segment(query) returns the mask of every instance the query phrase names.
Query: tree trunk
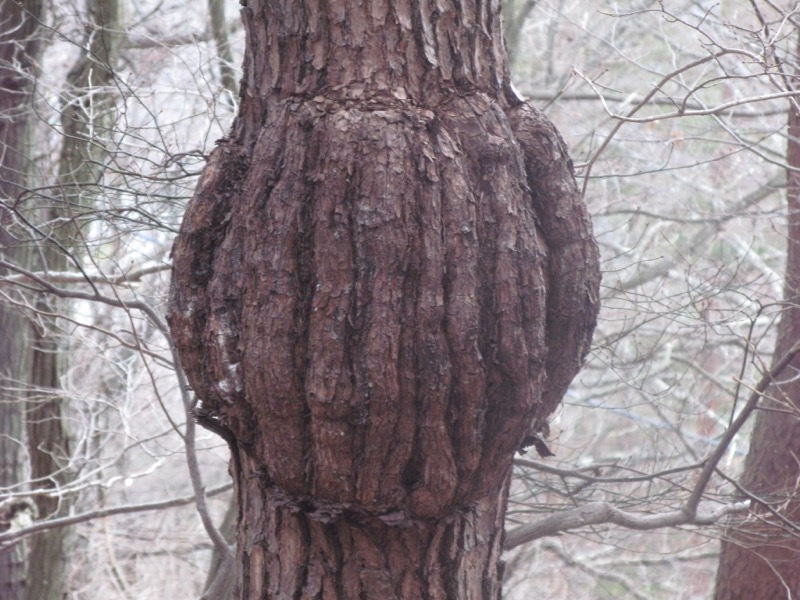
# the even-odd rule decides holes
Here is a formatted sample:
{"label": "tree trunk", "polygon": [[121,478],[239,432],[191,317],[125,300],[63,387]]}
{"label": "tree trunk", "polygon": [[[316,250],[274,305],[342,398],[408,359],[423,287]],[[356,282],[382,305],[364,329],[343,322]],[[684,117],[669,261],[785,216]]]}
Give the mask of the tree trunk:
{"label": "tree trunk", "polygon": [[[25,266],[30,269],[62,272],[74,268],[73,263],[82,253],[82,242],[77,222],[97,194],[102,177],[113,123],[113,94],[106,89],[113,81],[112,65],[119,48],[120,1],[115,0],[89,0],[85,16],[87,30],[85,48],[68,75],[62,97],[64,108],[61,117],[63,136],[58,172],[58,188],[61,192],[60,204],[52,205],[33,195],[20,205],[48,235],[34,241],[38,251]],[[64,313],[68,308],[59,299],[43,297],[34,302],[40,312],[31,331],[32,366],[26,384],[30,391],[27,399],[26,426],[29,443],[30,473],[38,488],[58,488],[69,482],[70,441],[65,415],[65,398],[61,388],[61,378],[66,368],[67,348],[59,333],[58,319],[50,316]],[[60,600],[64,598],[71,528],[57,528],[35,536],[30,544],[27,598],[31,600]],[[36,500],[40,517],[68,515],[68,499],[54,495],[39,495]],[[39,204],[50,207],[41,211]]]}
{"label": "tree trunk", "polygon": [[504,0],[504,13],[505,17],[504,32],[504,36],[511,63],[512,68],[516,65],[516,61],[519,56],[521,41],[521,34],[530,14],[536,6],[538,0]]}
{"label": "tree trunk", "polygon": [[[203,589],[204,591],[201,600],[235,600],[236,570],[232,568],[219,548],[215,545],[212,550],[212,554],[209,569]],[[236,533],[239,512],[235,497],[230,500],[221,524],[218,529],[228,544],[234,544]]]}
{"label": "tree trunk", "polygon": [[[33,251],[14,235],[15,217],[9,209],[27,188],[30,157],[29,131],[32,112],[31,94],[41,48],[39,25],[44,15],[44,1],[27,0],[20,2],[4,1],[2,12],[3,27],[0,31],[0,145],[0,197],[5,205],[0,208],[0,255],[4,259],[24,264],[32,259]],[[26,334],[30,329],[27,320],[10,302],[0,302],[0,430],[0,489],[18,493],[25,492],[21,485],[25,479],[23,406],[24,382],[28,381],[33,363],[31,340]],[[13,547],[0,549],[0,597],[9,600],[21,600],[25,594],[25,548],[21,543]],[[0,491],[0,502],[5,494]]]}
{"label": "tree trunk", "polygon": [[238,86],[236,80],[235,71],[232,65],[233,60],[225,14],[225,0],[207,0],[207,4],[209,15],[208,23],[214,42],[217,55],[217,63],[219,67],[220,85],[231,94],[229,101],[234,97]]}
{"label": "tree trunk", "polygon": [[[755,518],[726,530],[717,575],[716,600],[735,600],[800,598],[800,569],[797,564],[800,553],[800,497],[797,492],[797,482],[800,477],[800,399],[800,358],[795,358],[768,390],[757,415],[749,450],[740,484],[748,492],[763,501],[754,504],[753,511]],[[787,191],[788,245],[785,280],[784,301],[774,356],[774,363],[784,357],[800,339],[800,110],[796,97],[790,100],[787,154]]]}
{"label": "tree trunk", "polygon": [[525,435],[553,411],[587,353],[598,307],[599,257],[563,142],[548,120],[513,94],[508,77],[498,0],[462,2],[458,8],[432,8],[427,0],[270,3],[248,0],[242,10],[247,34],[240,111],[231,133],[211,155],[174,247],[170,323],[182,364],[199,399],[198,420],[225,435],[231,445],[240,516],[237,536],[241,598],[499,598],[502,528],[512,457]]}

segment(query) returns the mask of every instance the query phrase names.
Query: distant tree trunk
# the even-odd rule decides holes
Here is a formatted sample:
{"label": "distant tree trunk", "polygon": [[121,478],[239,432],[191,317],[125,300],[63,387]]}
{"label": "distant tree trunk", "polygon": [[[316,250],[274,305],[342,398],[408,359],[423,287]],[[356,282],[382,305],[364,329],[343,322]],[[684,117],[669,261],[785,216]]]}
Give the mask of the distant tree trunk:
{"label": "distant tree trunk", "polygon": [[[236,600],[235,588],[236,580],[236,574],[234,569],[230,569],[216,545],[213,550],[208,573],[204,587],[204,593],[200,600]],[[232,498],[229,504],[219,529],[225,540],[230,544],[234,544],[235,540],[238,516],[238,508],[235,498]]]}
{"label": "distant tree trunk", "polygon": [[499,0],[469,0],[433,13],[428,1],[356,0],[273,2],[247,0],[242,9],[247,36],[240,110],[229,138],[221,141],[208,162],[174,248],[170,324],[185,369],[201,403],[198,420],[223,434],[231,444],[240,518],[237,538],[240,598],[496,598],[500,597],[503,524],[512,457],[531,425],[541,424],[557,405],[588,350],[598,307],[598,254],[564,144],[549,120],[514,95],[508,79]]}
{"label": "distant tree trunk", "polygon": [[536,6],[538,0],[503,0],[505,21],[504,22],[504,36],[512,67],[516,64],[521,44],[521,34],[524,26],[527,21],[530,14]]}
{"label": "distant tree trunk", "polygon": [[[86,34],[84,49],[68,75],[62,96],[63,108],[61,118],[63,137],[58,172],[58,188],[61,193],[61,203],[43,202],[33,195],[23,206],[36,215],[41,231],[48,232],[45,238],[36,240],[38,248],[36,263],[28,266],[34,270],[66,271],[75,267],[73,261],[82,254],[78,220],[99,192],[113,119],[114,94],[107,89],[113,82],[112,67],[119,49],[120,0],[89,0],[84,14]],[[70,310],[57,299],[39,298],[36,307],[42,311],[32,332],[33,364],[27,384],[30,389],[26,421],[29,448],[31,476],[39,487],[60,487],[69,481],[70,439],[65,417],[65,399],[61,389],[61,379],[66,367],[67,350],[58,331],[58,319],[47,316]],[[30,543],[27,600],[62,600],[65,592],[69,548],[70,528],[57,528],[38,535]],[[38,511],[41,516],[67,515],[67,500],[58,496],[37,496]],[[51,207],[43,211],[38,209],[38,203]],[[65,248],[76,258],[71,259],[64,253]]]}
{"label": "distant tree trunk", "polygon": [[219,67],[220,85],[231,94],[231,99],[235,97],[238,87],[235,75],[235,71],[232,65],[233,60],[225,14],[225,0],[207,0],[207,4],[209,15],[208,23],[211,30],[217,55],[217,63]]}
{"label": "distant tree trunk", "polygon": [[[800,597],[800,498],[797,487],[800,473],[800,358],[795,358],[769,389],[757,415],[749,450],[740,484],[747,491],[763,501],[754,505],[753,510],[758,519],[729,529],[723,542],[717,577],[716,600],[784,599]],[[797,97],[790,101],[787,153],[787,233],[788,245],[783,306],[773,361],[779,360],[800,341],[800,110]]]}
{"label": "distant tree trunk", "polygon": [[[26,0],[21,2],[6,0],[0,3],[3,24],[0,30],[0,196],[5,206],[0,207],[0,255],[5,260],[27,265],[33,257],[33,250],[13,234],[15,217],[9,209],[27,188],[30,157],[29,135],[31,111],[31,99],[41,47],[38,35],[46,4],[40,0]],[[29,380],[33,362],[29,322],[14,306],[0,298],[0,488],[24,493],[20,486],[26,477],[24,445],[23,400],[25,382]],[[7,600],[22,600],[25,596],[25,549],[21,543],[12,548],[0,550],[0,598]]]}

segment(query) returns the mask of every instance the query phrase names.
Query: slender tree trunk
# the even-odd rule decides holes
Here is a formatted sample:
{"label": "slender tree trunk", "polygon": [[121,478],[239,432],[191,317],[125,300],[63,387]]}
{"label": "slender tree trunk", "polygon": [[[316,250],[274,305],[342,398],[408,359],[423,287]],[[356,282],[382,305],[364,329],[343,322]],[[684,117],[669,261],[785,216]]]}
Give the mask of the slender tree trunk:
{"label": "slender tree trunk", "polygon": [[221,86],[234,97],[238,90],[238,84],[236,80],[230,43],[225,13],[225,0],[207,0],[209,16],[209,24],[215,45]]}
{"label": "slender tree trunk", "polygon": [[[797,491],[797,483],[800,478],[800,400],[800,358],[796,358],[769,389],[757,416],[741,482],[743,489],[761,499],[752,507],[755,518],[729,529],[723,542],[717,577],[716,600],[744,600],[800,598],[800,497]],[[788,243],[783,310],[778,331],[774,360],[779,360],[800,341],[800,108],[794,97],[790,103],[787,152],[787,185]]]}
{"label": "slender tree trunk", "polygon": [[[238,84],[236,79],[225,13],[225,0],[207,0],[209,25],[214,41],[219,69],[220,85],[230,94],[229,98],[231,106],[238,91]],[[216,544],[212,550],[209,572],[204,587],[204,594],[201,600],[234,600],[236,577],[236,573],[230,569]],[[229,505],[220,528],[220,532],[229,544],[234,544],[238,515],[238,508],[235,497],[231,497]]]}
{"label": "slender tree trunk", "polygon": [[[0,151],[0,196],[4,204],[0,209],[0,257],[26,265],[32,260],[33,252],[24,242],[15,236],[15,217],[10,209],[27,188],[30,156],[29,136],[31,111],[31,99],[41,47],[38,36],[40,23],[44,15],[44,2],[37,0],[16,1],[7,0],[0,2],[3,25],[0,29]],[[0,488],[15,493],[25,492],[21,485],[27,475],[24,457],[23,401],[25,385],[29,379],[33,365],[29,322],[13,305],[0,299]],[[19,544],[12,548],[0,550],[0,597],[9,600],[21,600],[25,594],[25,547]]]}
{"label": "slender tree trunk", "polygon": [[[230,565],[215,545],[213,550],[208,573],[204,587],[204,592],[200,600],[236,600],[235,589],[237,578],[235,565]],[[225,513],[223,520],[219,528],[221,534],[229,544],[234,544],[235,540],[239,511],[236,499],[232,498]]]}
{"label": "slender tree trunk", "polygon": [[224,435],[231,445],[240,516],[237,541],[241,598],[500,598],[503,520],[512,456],[531,426],[544,421],[555,408],[587,352],[597,312],[599,274],[597,250],[563,142],[549,121],[513,94],[508,77],[498,0],[465,2],[432,8],[428,0],[393,0],[271,3],[248,0],[243,9],[247,40],[240,110],[230,135],[211,156],[174,247],[170,323],[184,368],[201,402],[199,421]]}
{"label": "slender tree trunk", "polygon": [[[44,211],[35,210],[41,231],[47,231],[47,237],[37,241],[38,259],[32,270],[69,271],[82,254],[79,218],[92,203],[101,183],[113,119],[114,94],[107,89],[113,82],[112,65],[118,53],[119,44],[120,2],[116,0],[88,0],[86,15],[86,37],[83,51],[68,75],[62,99],[64,106],[62,116],[63,138],[58,173],[61,202]],[[31,475],[37,487],[58,489],[69,481],[70,440],[65,415],[65,398],[61,388],[61,379],[66,367],[68,352],[58,330],[58,319],[46,316],[70,310],[62,301],[51,298],[39,298],[36,307],[42,311],[33,330],[33,365],[28,383],[30,389],[26,422],[29,447]],[[62,600],[65,589],[71,532],[69,528],[57,528],[36,536],[30,544],[28,600]],[[41,516],[67,515],[67,500],[58,496],[37,496],[38,511]],[[33,212],[41,200],[34,197],[28,201]]]}
{"label": "slender tree trunk", "polygon": [[504,36],[512,67],[516,64],[522,40],[521,36],[523,28],[531,13],[537,4],[537,0],[504,0],[504,7],[505,22],[504,29]]}

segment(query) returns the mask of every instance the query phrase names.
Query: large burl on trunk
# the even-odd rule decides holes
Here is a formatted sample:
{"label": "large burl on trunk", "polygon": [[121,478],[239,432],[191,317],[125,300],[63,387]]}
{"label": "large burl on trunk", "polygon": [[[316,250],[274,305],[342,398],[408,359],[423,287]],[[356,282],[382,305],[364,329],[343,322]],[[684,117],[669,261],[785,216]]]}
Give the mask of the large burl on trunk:
{"label": "large burl on trunk", "polygon": [[243,9],[247,38],[240,110],[231,133],[212,153],[175,245],[170,323],[181,360],[201,404],[200,420],[229,437],[240,512],[238,539],[241,598],[483,598],[499,598],[503,515],[513,455],[528,430],[553,412],[588,350],[598,308],[599,256],[564,144],[550,121],[511,90],[501,34],[500,1],[350,0],[272,2],[247,0]]}

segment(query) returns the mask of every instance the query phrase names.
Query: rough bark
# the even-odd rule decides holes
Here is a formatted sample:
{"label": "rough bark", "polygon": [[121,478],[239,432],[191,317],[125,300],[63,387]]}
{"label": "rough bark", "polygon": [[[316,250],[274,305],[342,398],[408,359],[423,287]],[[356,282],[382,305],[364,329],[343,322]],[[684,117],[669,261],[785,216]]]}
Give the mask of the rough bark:
{"label": "rough bark", "polygon": [[[234,565],[230,565],[221,551],[215,545],[212,550],[212,554],[208,574],[203,588],[204,592],[200,600],[236,600],[235,591],[236,579],[236,569]],[[219,531],[229,544],[235,544],[237,524],[239,513],[236,498],[231,498],[222,522],[219,527]]]}
{"label": "rough bark", "polygon": [[[0,257],[24,264],[31,259],[32,251],[14,235],[14,218],[9,208],[27,187],[30,157],[29,142],[31,94],[41,45],[38,35],[40,23],[44,13],[44,3],[37,0],[18,2],[6,0],[1,2],[3,26],[0,30],[0,153],[0,196],[5,204],[0,210]],[[0,488],[19,493],[24,491],[20,486],[25,478],[23,406],[24,382],[28,380],[34,362],[30,349],[31,339],[25,334],[31,330],[25,317],[9,303],[0,302]],[[20,544],[10,548],[0,549],[0,598],[11,600],[21,600],[25,594],[25,547]]]}
{"label": "rough bark", "polygon": [[174,247],[170,323],[183,366],[201,403],[199,418],[229,438],[239,505],[240,598],[499,598],[501,574],[502,526],[512,456],[533,423],[552,413],[587,352],[597,313],[599,274],[597,250],[563,142],[546,118],[511,92],[498,1],[431,5],[427,0],[270,3],[248,0],[242,10],[247,36],[240,110],[231,133],[211,155]]}
{"label": "rough bark", "polygon": [[[749,450],[740,484],[748,492],[762,501],[754,504],[753,517],[745,523],[737,523],[726,531],[717,574],[716,600],[735,600],[800,598],[800,497],[797,492],[797,483],[800,478],[800,388],[800,359],[796,358],[768,390],[757,415]],[[800,339],[800,109],[795,98],[790,102],[787,154],[787,236],[788,242],[783,309],[778,330],[774,362],[785,356]]]}

